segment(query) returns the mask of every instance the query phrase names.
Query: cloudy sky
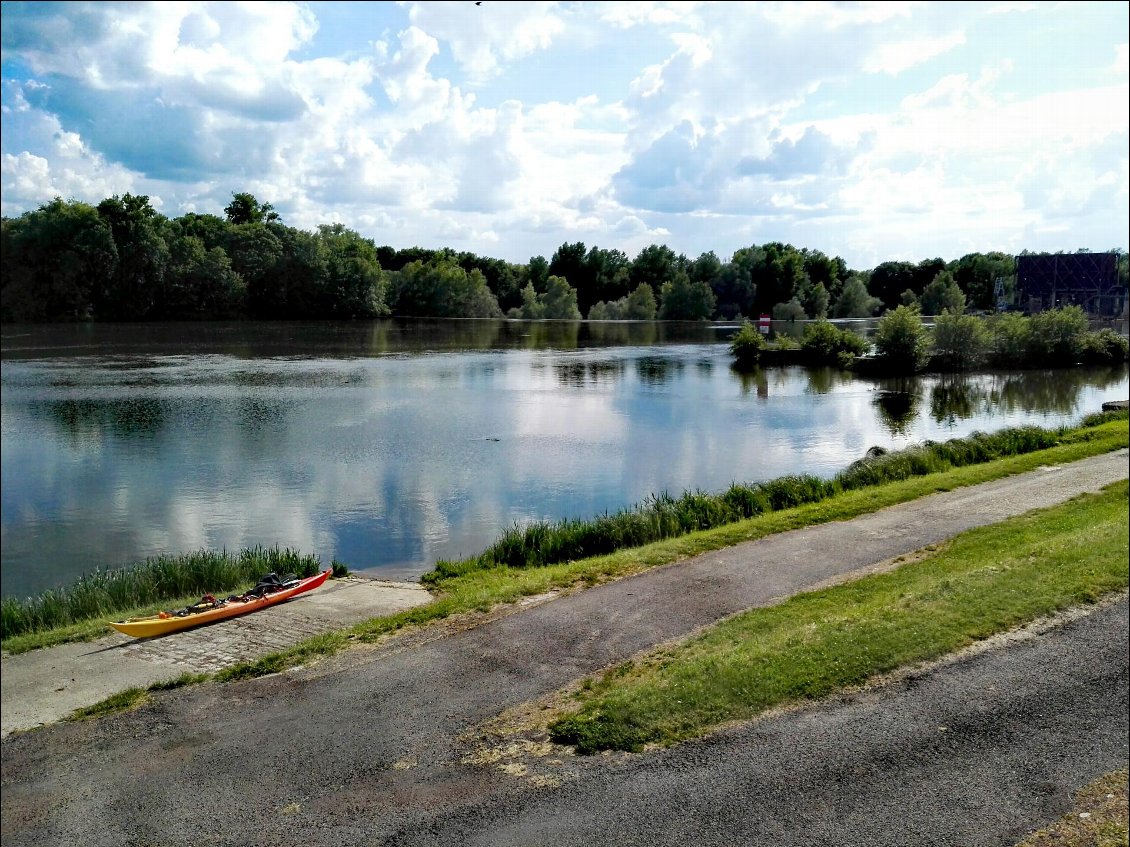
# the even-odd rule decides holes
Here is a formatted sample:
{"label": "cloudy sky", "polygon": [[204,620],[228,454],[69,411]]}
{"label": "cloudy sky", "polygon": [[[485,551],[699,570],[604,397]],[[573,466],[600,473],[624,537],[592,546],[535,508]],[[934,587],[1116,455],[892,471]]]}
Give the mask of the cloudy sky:
{"label": "cloudy sky", "polygon": [[2,213],[15,216],[58,196],[92,202],[120,193],[144,194],[170,218],[191,211],[220,214],[234,191],[249,191],[303,230],[337,221],[391,247],[450,247],[520,263],[572,241],[635,253],[653,243],[693,257],[711,249],[725,260],[739,247],[779,240],[841,256],[859,270],[887,260],[956,259],[967,252],[1128,248],[1128,190],[1128,8],[1126,3],[512,2],[458,2],[190,2],[2,3]]}

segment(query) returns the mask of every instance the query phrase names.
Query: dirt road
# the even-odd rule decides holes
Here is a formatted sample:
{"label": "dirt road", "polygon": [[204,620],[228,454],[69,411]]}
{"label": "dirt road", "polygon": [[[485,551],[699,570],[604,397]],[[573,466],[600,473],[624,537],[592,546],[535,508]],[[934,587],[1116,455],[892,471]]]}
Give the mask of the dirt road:
{"label": "dirt road", "polygon": [[928,498],[848,522],[802,530],[712,553],[643,575],[525,608],[471,629],[447,629],[341,655],[312,667],[244,683],[171,691],[135,713],[10,736],[2,742],[2,835],[8,845],[669,844],[1006,845],[1065,810],[1070,794],[1095,776],[1127,764],[1127,612],[1125,599],[1020,644],[979,654],[896,683],[772,717],[661,753],[581,758],[531,743],[491,750],[476,729],[500,712],[740,609],[768,604],[812,585],[841,578],[961,532],[1127,478],[1127,452],[1123,452]]}

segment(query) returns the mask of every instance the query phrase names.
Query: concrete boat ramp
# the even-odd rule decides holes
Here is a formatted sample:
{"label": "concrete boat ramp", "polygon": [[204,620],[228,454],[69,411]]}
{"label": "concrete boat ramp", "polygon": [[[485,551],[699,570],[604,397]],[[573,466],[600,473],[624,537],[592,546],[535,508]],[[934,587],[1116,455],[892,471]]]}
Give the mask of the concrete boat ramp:
{"label": "concrete boat ramp", "polygon": [[175,679],[185,673],[206,673],[287,648],[308,637],[349,626],[374,617],[385,616],[429,602],[432,595],[420,584],[347,577],[329,581],[317,590],[255,613],[157,638],[137,639],[115,632],[94,641],[56,646],[0,658],[1,737],[64,718],[76,709],[89,706],[130,687],[142,687]]}

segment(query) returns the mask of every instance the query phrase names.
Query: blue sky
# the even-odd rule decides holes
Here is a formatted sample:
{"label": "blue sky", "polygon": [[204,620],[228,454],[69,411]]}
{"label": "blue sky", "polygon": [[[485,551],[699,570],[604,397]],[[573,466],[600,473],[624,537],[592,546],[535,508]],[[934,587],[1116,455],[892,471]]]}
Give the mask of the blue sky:
{"label": "blue sky", "polygon": [[841,256],[857,270],[888,260],[955,259],[969,252],[1127,248],[1130,227],[1127,3],[507,2],[191,3],[2,3],[0,183],[2,214],[12,217],[59,196],[92,202],[120,193],[144,194],[170,218],[191,211],[221,214],[234,191],[250,191],[300,229],[338,222],[391,247],[450,247],[520,263],[572,241],[635,254],[651,243],[694,257],[711,249],[724,260],[741,247],[777,240]]}

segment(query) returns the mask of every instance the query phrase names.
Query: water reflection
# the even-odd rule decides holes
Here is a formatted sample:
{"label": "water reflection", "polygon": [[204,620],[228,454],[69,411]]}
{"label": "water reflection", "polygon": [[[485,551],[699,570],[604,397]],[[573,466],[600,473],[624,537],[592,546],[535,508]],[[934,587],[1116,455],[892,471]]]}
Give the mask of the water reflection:
{"label": "water reflection", "polygon": [[923,390],[922,380],[918,378],[902,378],[898,379],[885,379],[880,381],[877,395],[873,401],[879,419],[892,436],[904,436],[911,431],[911,427],[919,412]]}
{"label": "water reflection", "polygon": [[[165,338],[128,328],[107,337],[110,355],[77,355],[68,347],[32,359],[26,351],[51,341],[53,327],[1,362],[3,593],[25,593],[68,581],[91,567],[116,565],[159,553],[265,544],[298,547],[380,576],[413,579],[440,559],[475,553],[513,524],[541,518],[582,517],[626,507],[658,492],[725,488],[728,484],[805,472],[829,477],[876,445],[891,448],[1025,423],[1064,424],[1127,394],[1127,368],[869,381],[830,369],[764,368],[735,373],[724,341],[687,341],[679,329],[621,323],[600,328],[609,333],[649,332],[664,340],[644,345],[599,347],[593,326],[486,321],[429,335],[422,323],[264,328],[251,342],[210,324],[196,330],[210,340],[196,353]],[[499,345],[483,350],[448,349],[466,343]],[[383,345],[382,355],[361,355],[357,351]]]}

